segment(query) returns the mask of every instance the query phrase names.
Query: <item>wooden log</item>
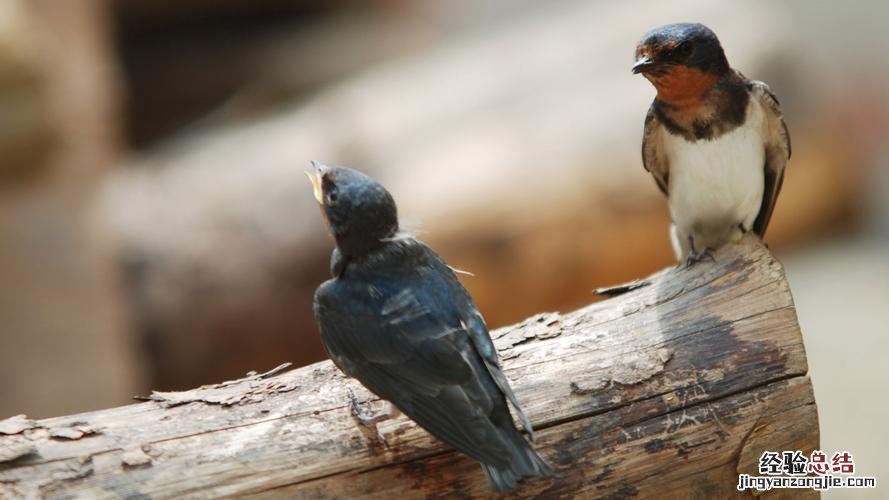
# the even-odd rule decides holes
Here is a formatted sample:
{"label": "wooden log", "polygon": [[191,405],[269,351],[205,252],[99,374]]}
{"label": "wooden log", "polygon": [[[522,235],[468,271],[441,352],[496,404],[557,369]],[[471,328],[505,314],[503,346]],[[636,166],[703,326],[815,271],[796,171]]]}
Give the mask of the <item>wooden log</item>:
{"label": "wooden log", "polygon": [[[819,445],[818,420],[800,331],[784,270],[765,247],[752,237],[718,251],[714,261],[659,272],[631,291],[567,314],[544,313],[493,333],[508,376],[537,431],[536,446],[557,470],[553,479],[528,482],[513,497],[678,497],[723,498],[735,495],[738,473],[758,474],[758,460],[763,451],[799,450],[808,454]],[[150,401],[119,408],[36,421],[21,417],[0,423],[0,497],[30,496],[89,498],[272,497],[372,497],[376,498],[487,495],[487,484],[477,463],[440,443],[403,416],[380,425],[389,447],[367,439],[350,418],[346,395],[350,389],[376,410],[383,404],[327,361],[283,373],[281,369],[190,391],[151,394]]]}

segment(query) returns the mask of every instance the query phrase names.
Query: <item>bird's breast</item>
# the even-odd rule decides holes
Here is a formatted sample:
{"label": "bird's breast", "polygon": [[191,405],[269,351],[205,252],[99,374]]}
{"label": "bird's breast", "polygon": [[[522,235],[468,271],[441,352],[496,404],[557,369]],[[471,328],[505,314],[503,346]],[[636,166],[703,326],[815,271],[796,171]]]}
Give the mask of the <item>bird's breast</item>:
{"label": "bird's breast", "polygon": [[689,230],[694,227],[744,224],[749,229],[759,210],[763,193],[765,152],[761,123],[762,115],[755,109],[749,111],[744,124],[714,139],[691,142],[680,136],[667,134],[665,147],[670,167],[669,201],[674,223]]}

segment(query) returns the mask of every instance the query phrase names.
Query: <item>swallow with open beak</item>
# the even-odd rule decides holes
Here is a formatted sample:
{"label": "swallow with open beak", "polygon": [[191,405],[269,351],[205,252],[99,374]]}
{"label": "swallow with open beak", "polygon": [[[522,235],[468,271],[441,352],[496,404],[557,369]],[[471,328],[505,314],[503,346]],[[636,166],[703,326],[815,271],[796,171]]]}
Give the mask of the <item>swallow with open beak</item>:
{"label": "swallow with open beak", "polygon": [[[480,462],[493,491],[509,490],[526,478],[551,475],[551,469],[516,428],[508,406],[510,401],[528,435],[533,432],[500,366],[498,356],[480,312],[452,270],[429,246],[407,235],[400,234],[396,206],[390,193],[371,177],[349,168],[329,167],[313,162],[314,168],[307,174],[336,243],[331,260],[332,278],[316,289],[314,311],[323,344],[334,363],[346,374],[359,380],[366,388],[393,405],[434,436]],[[363,415],[353,397],[353,414],[364,425],[374,425],[379,421]]]}
{"label": "swallow with open beak", "polygon": [[791,155],[790,137],[777,99],[765,83],[749,79],[730,67],[719,40],[711,30],[702,24],[681,23],[658,27],[645,34],[637,45],[633,73],[641,74],[652,83],[657,93],[645,119],[642,149],[643,164],[668,198],[672,220],[671,238],[677,258],[691,265],[724,244],[736,241],[751,230],[760,237],[764,236],[782,185],[785,166]]}

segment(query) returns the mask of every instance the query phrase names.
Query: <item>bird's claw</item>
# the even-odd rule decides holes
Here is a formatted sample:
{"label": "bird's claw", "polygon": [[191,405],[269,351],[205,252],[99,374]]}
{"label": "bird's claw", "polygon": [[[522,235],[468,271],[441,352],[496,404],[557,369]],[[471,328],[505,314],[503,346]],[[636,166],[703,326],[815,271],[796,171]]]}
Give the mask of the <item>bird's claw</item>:
{"label": "bird's claw", "polygon": [[351,415],[355,418],[361,419],[367,416],[364,410],[360,407],[360,403],[352,390],[348,389],[349,404],[350,410]]}
{"label": "bird's claw", "polygon": [[689,267],[705,259],[709,259],[711,262],[716,263],[714,252],[711,248],[706,248],[699,252],[691,251],[688,255],[686,259],[685,266]]}
{"label": "bird's claw", "polygon": [[378,428],[379,423],[390,418],[389,414],[374,415],[362,408],[358,400],[350,388],[348,391],[350,412],[357,424],[360,431],[370,440],[381,444],[388,449],[389,445],[385,438]]}

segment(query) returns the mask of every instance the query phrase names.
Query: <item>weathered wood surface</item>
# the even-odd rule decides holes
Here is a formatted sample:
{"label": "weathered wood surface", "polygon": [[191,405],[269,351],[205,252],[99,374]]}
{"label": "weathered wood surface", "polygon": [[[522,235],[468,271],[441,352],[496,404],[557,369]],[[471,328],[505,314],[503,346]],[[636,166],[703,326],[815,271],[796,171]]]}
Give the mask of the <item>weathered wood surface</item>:
{"label": "weathered wood surface", "polygon": [[[715,263],[706,261],[689,268],[670,268],[651,277],[648,285],[568,314],[546,313],[493,333],[507,373],[538,432],[536,446],[557,470],[553,479],[527,483],[515,497],[610,496],[723,498],[736,495],[737,473],[757,473],[758,458],[764,450],[801,450],[806,454],[819,446],[816,408],[792,298],[780,264],[753,238],[719,251]],[[153,401],[112,409],[32,422],[23,418],[0,422],[0,498],[30,496],[93,498],[266,497],[409,497],[488,494],[481,468],[472,460],[448,449],[402,416],[380,425],[389,447],[368,441],[349,416],[346,393],[350,389],[376,409],[382,405],[354,381],[345,378],[330,362],[323,362],[287,372],[253,375],[242,380],[182,393],[154,393]]]}

